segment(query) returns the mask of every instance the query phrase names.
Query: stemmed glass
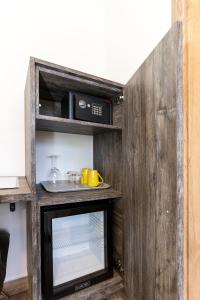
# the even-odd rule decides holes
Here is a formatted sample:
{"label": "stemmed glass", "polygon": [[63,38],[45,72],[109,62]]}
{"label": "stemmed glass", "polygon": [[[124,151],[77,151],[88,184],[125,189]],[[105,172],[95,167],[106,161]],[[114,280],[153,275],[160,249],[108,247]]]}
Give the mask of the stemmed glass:
{"label": "stemmed glass", "polygon": [[49,182],[50,180],[53,184],[57,184],[56,183],[60,178],[60,171],[57,167],[56,165],[57,161],[57,158],[60,156],[56,155],[50,155],[48,156],[51,160],[51,167],[49,175]]}

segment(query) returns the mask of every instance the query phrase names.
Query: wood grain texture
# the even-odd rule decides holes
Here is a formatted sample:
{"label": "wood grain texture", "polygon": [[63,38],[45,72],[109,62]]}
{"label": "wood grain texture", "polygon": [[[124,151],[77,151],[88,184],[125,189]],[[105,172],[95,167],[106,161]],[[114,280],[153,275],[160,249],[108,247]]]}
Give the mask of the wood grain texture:
{"label": "wood grain texture", "polygon": [[98,96],[110,99],[114,97],[122,92],[121,86],[114,85],[109,83],[105,80],[104,81],[96,79],[95,80],[89,76],[85,77],[79,76],[78,77],[76,72],[70,73],[66,72],[62,72],[61,70],[57,71],[53,69],[43,68],[39,67],[40,77],[40,92],[41,96],[45,99],[49,99],[51,100],[58,101],[64,97],[67,91],[76,91],[91,95]]}
{"label": "wood grain texture", "polygon": [[[124,292],[116,292],[115,294],[115,291],[112,295],[106,297],[108,298],[105,299],[104,297],[98,300],[128,300],[127,299],[125,295]],[[28,300],[28,294],[29,293],[25,292],[23,293],[22,293],[9,297],[9,300]],[[0,299],[4,300],[7,299],[3,297],[1,298],[0,296]],[[86,299],[88,300],[92,300],[94,299],[90,297],[90,298]],[[79,300],[81,300],[80,298]]]}
{"label": "wood grain texture", "polygon": [[[122,134],[119,130],[114,132],[110,132],[99,134],[94,136],[93,140],[94,154],[94,168],[99,170],[100,173],[103,174],[104,180],[105,182],[109,183],[112,187],[118,191],[122,191],[122,175],[123,165],[122,142]],[[123,266],[123,214],[124,210],[123,203],[123,197],[113,203],[113,246],[114,250],[113,251],[114,261],[120,260]],[[123,129],[123,104],[114,105],[113,116],[114,123],[118,126],[120,125]]]}
{"label": "wood grain texture", "polygon": [[[179,0],[175,1],[172,1],[172,13],[174,22],[178,20],[183,22],[183,55],[184,63],[183,74],[184,96],[184,158],[185,162],[184,175],[184,191],[185,201],[184,206],[185,216],[184,220],[185,244],[185,262],[184,266],[185,270],[184,292],[185,300],[194,300],[199,299],[200,291],[199,279],[200,277],[200,204],[199,197],[200,187],[199,183],[200,169],[200,144],[199,140],[200,112],[200,105],[199,101],[200,93],[199,87],[200,65],[200,58],[199,54],[200,50],[200,33],[199,35],[200,21],[199,15],[200,7],[200,2],[196,0]],[[181,11],[178,7],[182,7]]]}
{"label": "wood grain texture", "polygon": [[[52,63],[36,58],[32,58],[30,59],[34,59],[35,62],[40,69],[41,72],[51,74],[55,76],[58,75],[64,77],[62,78],[67,78],[70,76],[78,80],[83,80],[83,82],[90,81],[89,85],[94,86],[98,85],[102,87],[102,91],[103,90],[104,86],[107,91],[114,91],[114,94],[119,92],[123,89],[124,85],[113,81],[102,78],[86,73],[82,72],[69,68],[59,65]],[[96,92],[96,87],[95,89],[95,94]],[[65,86],[66,88],[66,83]]]}
{"label": "wood grain texture", "polygon": [[[28,281],[27,277],[23,277],[12,281],[6,282],[4,284],[3,290],[5,293],[9,298],[10,300],[10,297],[15,296],[17,295],[28,291]],[[5,299],[5,298],[0,296],[0,299]]]}
{"label": "wood grain texture", "polygon": [[[116,292],[115,294],[115,292],[109,296],[106,297],[108,298],[104,298],[104,296],[98,300],[127,300],[127,299],[124,293],[122,292]],[[22,293],[9,297],[9,300],[28,300],[28,294],[29,293],[25,292],[23,293]],[[90,297],[90,298],[86,299],[88,300],[92,300],[94,299]],[[0,298],[0,299],[5,300],[6,298],[4,297]],[[79,300],[81,300],[80,298]],[[105,296],[105,293],[104,294]]]}
{"label": "wood grain texture", "polygon": [[[122,280],[119,275],[115,273],[113,278],[105,281],[82,291],[78,293],[68,296],[61,299],[70,300],[106,300],[104,299],[111,300],[127,300],[127,299],[123,290],[123,285]],[[4,284],[4,291],[8,296],[10,300],[28,300],[28,279],[29,278],[25,277],[24,278],[20,278],[16,280],[8,282]],[[0,299],[5,300],[6,298],[2,295],[0,295]]]}
{"label": "wood grain texture", "polygon": [[119,292],[123,290],[123,287],[122,278],[116,273],[115,272],[113,278],[104,281],[98,284],[92,286],[77,293],[62,298],[62,300],[106,300],[110,299],[110,297]]}
{"label": "wood grain texture", "polygon": [[38,184],[37,187],[37,203],[41,206],[52,205],[63,204],[80,202],[84,202],[96,200],[97,201],[105,199],[113,199],[122,197],[122,193],[111,188],[99,190],[87,191],[72,192],[56,193],[51,193],[47,192],[42,188],[40,184]]}
{"label": "wood grain texture", "polygon": [[7,297],[5,293],[4,296],[2,293],[0,296],[0,300],[7,300],[5,299],[14,300],[26,300],[30,299],[28,297],[28,292],[24,292],[11,296]]}
{"label": "wood grain texture", "polygon": [[26,81],[24,96],[25,98],[25,172],[28,183],[32,191],[35,192],[35,169],[36,165],[35,152],[35,97],[36,93],[35,82],[35,62],[33,58],[31,58],[29,64],[27,76]]}
{"label": "wood grain texture", "polygon": [[83,121],[67,119],[63,118],[49,116],[39,115],[36,119],[36,128],[37,130],[46,131],[59,132],[76,134],[91,135],[114,130],[121,130],[120,126],[109,125],[105,124],[95,123]]}
{"label": "wood grain texture", "polygon": [[25,177],[19,177],[19,188],[9,189],[0,189],[0,203],[13,203],[21,201],[30,201],[34,200],[34,196],[31,191]]}
{"label": "wood grain texture", "polygon": [[[182,170],[183,164],[177,164],[181,149],[178,145],[182,143],[182,136],[177,134],[177,114],[182,113],[177,108],[177,101],[182,102],[179,85],[182,79],[180,62],[181,52],[181,29],[180,24],[176,24],[169,32],[126,85],[125,92],[124,138],[125,165],[124,174],[125,224],[125,235],[124,239],[125,247],[125,286],[128,298],[132,300],[174,300],[181,299],[179,294],[178,283],[182,278],[182,270],[178,268],[178,260],[183,254],[179,235],[183,234],[177,228],[181,229],[182,216],[177,211],[177,206],[180,210],[183,201],[180,186],[184,182],[178,167]],[[177,182],[177,174],[179,174],[179,190]]]}
{"label": "wood grain texture", "polygon": [[[97,134],[107,132],[121,132],[121,125],[120,123],[121,113],[120,109],[113,109],[116,111],[113,126],[77,121],[66,120],[59,118],[53,118],[39,115],[39,100],[40,96],[49,101],[56,100],[60,101],[61,97],[66,93],[66,89],[73,89],[108,98],[115,98],[122,94],[123,85],[97,77],[60,66],[33,58],[31,57],[29,67],[25,91],[26,128],[26,173],[28,181],[32,191],[36,192],[35,176],[36,172],[35,155],[35,130],[43,130],[74,133],[79,134]],[[66,193],[50,194],[37,187],[37,194],[35,194],[35,201],[27,205],[27,241],[28,263],[28,274],[30,287],[29,294],[31,300],[41,300],[41,272],[40,259],[41,255],[40,251],[40,207],[44,205],[48,205],[68,203],[83,201],[120,198],[122,193],[111,188],[103,191],[72,193]]]}
{"label": "wood grain texture", "polygon": [[188,0],[172,0],[171,3],[171,15],[172,25],[176,22],[178,21],[182,21],[184,12],[184,8],[185,4]]}
{"label": "wood grain texture", "polygon": [[27,263],[28,277],[29,285],[28,296],[30,300],[40,300],[41,298],[41,276],[40,272],[41,268],[40,265],[41,265],[39,252],[40,246],[40,214],[37,202],[35,201],[27,203]]}

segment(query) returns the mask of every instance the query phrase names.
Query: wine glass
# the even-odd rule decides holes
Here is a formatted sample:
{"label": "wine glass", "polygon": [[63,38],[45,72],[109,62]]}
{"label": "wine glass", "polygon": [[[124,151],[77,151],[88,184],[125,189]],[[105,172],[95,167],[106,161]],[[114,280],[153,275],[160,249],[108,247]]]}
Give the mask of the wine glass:
{"label": "wine glass", "polygon": [[60,176],[60,171],[57,167],[56,164],[57,166],[57,160],[59,156],[57,155],[51,155],[47,156],[51,159],[51,167],[49,175],[49,181],[53,183],[53,184],[57,184],[55,183],[59,180]]}

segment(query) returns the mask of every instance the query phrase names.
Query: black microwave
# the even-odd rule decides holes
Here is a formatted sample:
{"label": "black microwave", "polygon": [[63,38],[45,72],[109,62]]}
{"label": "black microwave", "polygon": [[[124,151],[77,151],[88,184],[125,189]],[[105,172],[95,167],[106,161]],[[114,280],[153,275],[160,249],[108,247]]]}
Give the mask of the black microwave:
{"label": "black microwave", "polygon": [[63,116],[72,119],[80,120],[99,123],[106,124],[112,124],[112,100],[85,94],[81,93],[73,92],[70,91],[68,95],[68,108],[67,108],[65,103],[65,110],[64,112],[62,107]]}

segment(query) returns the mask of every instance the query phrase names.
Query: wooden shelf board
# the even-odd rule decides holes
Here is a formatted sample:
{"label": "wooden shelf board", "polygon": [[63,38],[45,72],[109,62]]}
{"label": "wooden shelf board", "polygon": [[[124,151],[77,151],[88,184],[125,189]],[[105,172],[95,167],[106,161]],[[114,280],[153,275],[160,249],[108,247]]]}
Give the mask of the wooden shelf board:
{"label": "wooden shelf board", "polygon": [[120,198],[122,197],[122,193],[110,188],[102,190],[86,191],[67,192],[61,193],[50,193],[46,191],[42,188],[40,184],[38,184],[36,188],[38,202],[40,206],[52,205],[61,204],[74,203],[79,202],[83,202],[97,200],[111,199]]}
{"label": "wooden shelf board", "polygon": [[118,273],[114,272],[114,276],[112,278],[108,279],[90,287],[78,292],[68,296],[61,298],[63,300],[77,300],[81,299],[86,300],[86,299],[101,300],[107,299],[118,300],[124,300],[126,299],[124,294],[122,293],[121,293],[120,297],[119,294],[117,296],[116,294],[121,292],[123,291],[124,286],[123,283],[122,279]]}
{"label": "wooden shelf board", "polygon": [[[65,300],[95,299],[102,300],[106,298],[108,300],[127,300],[124,292],[122,279],[118,273],[114,272],[113,278],[109,279],[78,292],[65,297],[60,299]],[[9,298],[14,299],[22,300],[23,299],[28,299],[28,277],[23,277],[9,282],[5,282],[3,290],[7,294]],[[0,295],[0,299],[4,300],[8,298],[6,298],[2,295]]]}
{"label": "wooden shelf board", "polygon": [[104,124],[88,122],[84,121],[66,119],[62,118],[48,116],[42,115],[38,115],[36,118],[36,130],[58,132],[77,134],[91,135],[109,131],[117,130],[121,132],[122,128],[117,126]]}
{"label": "wooden shelf board", "polygon": [[19,177],[19,188],[7,189],[0,189],[0,203],[13,203],[21,201],[30,201],[34,199],[34,196],[30,189],[26,179],[26,177]]}
{"label": "wooden shelf board", "polygon": [[44,88],[57,93],[64,91],[66,94],[66,90],[77,90],[80,92],[87,93],[108,98],[118,96],[116,95],[122,94],[124,86],[123,84],[95,76],[72,69],[68,68],[55,64],[44,61],[36,58],[32,58],[35,65],[39,70],[41,82],[41,86]]}

